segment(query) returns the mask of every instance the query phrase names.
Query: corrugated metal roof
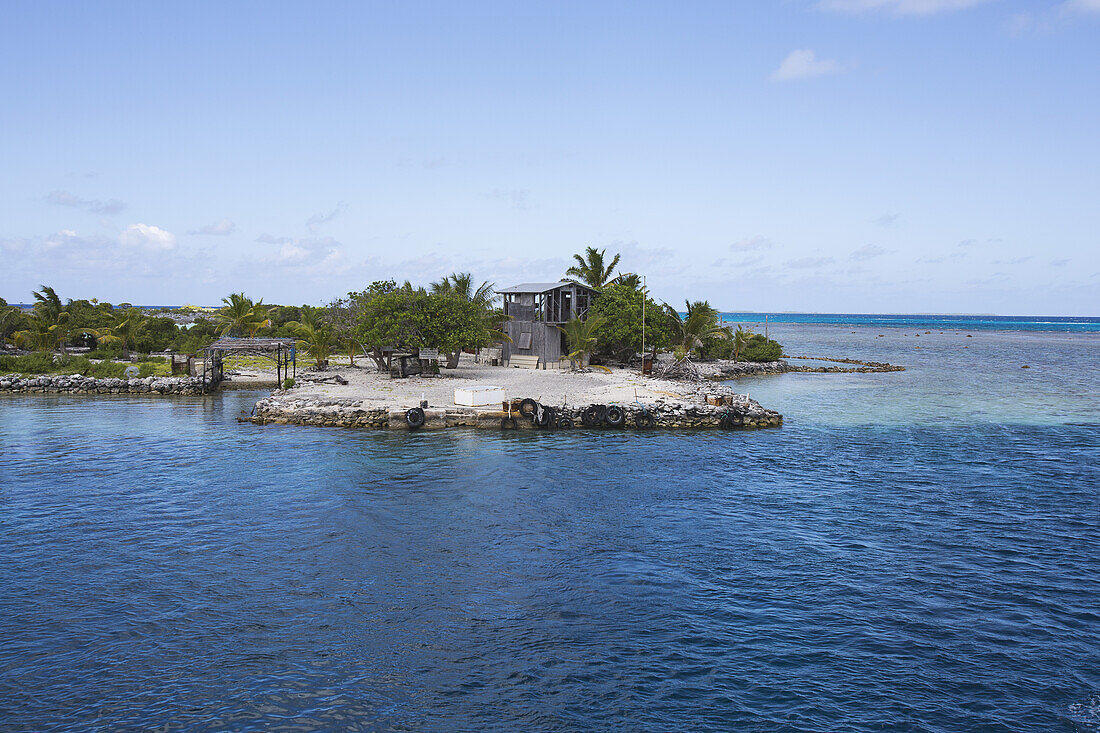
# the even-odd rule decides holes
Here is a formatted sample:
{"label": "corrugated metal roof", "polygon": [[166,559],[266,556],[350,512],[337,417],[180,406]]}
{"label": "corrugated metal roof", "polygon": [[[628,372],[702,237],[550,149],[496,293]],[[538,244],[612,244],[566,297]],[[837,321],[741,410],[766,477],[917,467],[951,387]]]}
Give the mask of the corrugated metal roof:
{"label": "corrugated metal roof", "polygon": [[574,286],[585,289],[592,290],[586,286],[568,281],[560,281],[551,283],[524,283],[514,286],[497,290],[498,293],[543,293],[563,287],[569,287]]}

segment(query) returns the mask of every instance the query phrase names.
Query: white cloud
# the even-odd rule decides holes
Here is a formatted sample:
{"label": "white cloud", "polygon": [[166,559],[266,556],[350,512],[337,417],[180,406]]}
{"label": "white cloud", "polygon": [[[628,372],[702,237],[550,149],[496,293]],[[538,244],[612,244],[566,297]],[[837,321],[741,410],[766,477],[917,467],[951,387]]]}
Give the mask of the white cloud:
{"label": "white cloud", "polygon": [[529,210],[531,207],[529,189],[495,189],[489,194],[489,198],[507,202],[514,210]]}
{"label": "white cloud", "polygon": [[96,199],[85,199],[65,190],[55,190],[46,196],[46,201],[51,204],[82,209],[90,213],[105,215],[117,214],[126,208],[126,203],[115,199],[103,201]]}
{"label": "white cloud", "polygon": [[741,240],[730,245],[730,249],[735,252],[742,252],[769,249],[774,246],[772,242],[763,236],[758,235],[753,237]]}
{"label": "white cloud", "polygon": [[284,236],[279,236],[279,237],[265,233],[262,233],[255,241],[268,244],[282,244],[293,241],[293,238]]}
{"label": "white cloud", "polygon": [[886,253],[886,249],[874,244],[868,244],[850,253],[849,259],[852,261],[866,261],[880,256]]}
{"label": "white cloud", "polygon": [[299,244],[291,242],[283,243],[275,260],[281,265],[291,265],[304,263],[309,256],[310,251]]}
{"label": "white cloud", "polygon": [[884,12],[896,15],[927,15],[964,9],[975,6],[991,0],[821,0],[818,5],[822,9],[836,12],[853,13]]}
{"label": "white cloud", "polygon": [[337,273],[344,272],[348,269],[343,245],[332,237],[294,239],[289,237],[273,237],[269,235],[262,235],[258,241],[279,245],[277,252],[265,258],[266,263],[284,268],[291,268],[312,274]]}
{"label": "white cloud", "polygon": [[818,269],[834,263],[835,259],[832,257],[804,257],[802,258],[789,260],[785,263],[788,268],[797,269]]}
{"label": "white cloud", "polygon": [[875,218],[875,223],[883,227],[891,227],[897,224],[901,214],[896,213],[886,213]]}
{"label": "white cloud", "polygon": [[770,76],[771,81],[790,81],[815,77],[837,73],[841,70],[839,63],[834,60],[826,59],[818,59],[814,51],[810,49],[797,49],[790,53]]}
{"label": "white cloud", "polygon": [[320,226],[333,220],[347,211],[347,205],[340,201],[335,208],[328,212],[314,214],[307,219],[306,225],[310,232],[315,233]]}
{"label": "white cloud", "polygon": [[1092,13],[1100,13],[1100,0],[1066,0],[1060,7],[1064,12],[1089,14]]}
{"label": "white cloud", "polygon": [[194,235],[202,235],[225,236],[233,233],[236,229],[235,223],[227,218],[223,218],[218,222],[205,225],[193,230],[189,230],[187,234]]}
{"label": "white cloud", "polygon": [[137,247],[167,251],[176,248],[176,237],[172,233],[153,225],[139,223],[128,226],[119,236],[119,242],[125,246]]}

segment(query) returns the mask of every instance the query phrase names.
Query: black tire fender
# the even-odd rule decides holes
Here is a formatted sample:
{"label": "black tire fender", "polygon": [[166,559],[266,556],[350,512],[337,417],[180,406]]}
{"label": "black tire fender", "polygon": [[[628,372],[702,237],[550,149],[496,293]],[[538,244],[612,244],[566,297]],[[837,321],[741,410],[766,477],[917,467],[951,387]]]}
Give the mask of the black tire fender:
{"label": "black tire fender", "polygon": [[414,407],[406,411],[405,416],[407,424],[411,428],[417,428],[423,426],[426,419],[425,414],[423,409],[419,407]]}
{"label": "black tire fender", "polygon": [[612,405],[606,409],[605,416],[605,421],[608,426],[613,427],[622,427],[625,423],[625,413],[622,408],[616,405]]}
{"label": "black tire fender", "polygon": [[727,430],[742,427],[744,423],[743,417],[732,410],[728,410],[721,416],[720,427]]}
{"label": "black tire fender", "polygon": [[556,411],[550,407],[540,405],[534,420],[539,427],[546,428],[553,428],[556,424]]}
{"label": "black tire fender", "polygon": [[504,417],[501,421],[501,430],[518,430],[518,424],[515,418],[511,417]]}
{"label": "black tire fender", "polygon": [[603,421],[603,405],[590,405],[582,412],[581,419],[582,425],[589,427],[595,427],[600,425]]}
{"label": "black tire fender", "polygon": [[538,408],[539,404],[536,400],[530,398],[526,398],[521,401],[519,408],[519,414],[524,417],[533,418]]}
{"label": "black tire fender", "polygon": [[645,411],[641,411],[635,414],[634,421],[636,428],[641,429],[647,429],[654,428],[656,424],[655,416],[651,412]]}
{"label": "black tire fender", "polygon": [[557,429],[574,429],[574,422],[572,418],[564,416],[558,420],[557,425]]}

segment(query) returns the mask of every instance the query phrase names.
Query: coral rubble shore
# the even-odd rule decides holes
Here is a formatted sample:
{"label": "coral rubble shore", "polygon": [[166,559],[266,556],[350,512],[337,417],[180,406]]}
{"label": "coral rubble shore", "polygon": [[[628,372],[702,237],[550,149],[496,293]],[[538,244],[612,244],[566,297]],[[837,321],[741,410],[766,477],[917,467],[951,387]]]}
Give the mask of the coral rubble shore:
{"label": "coral rubble shore", "polygon": [[[400,407],[378,407],[353,399],[297,398],[275,396],[259,400],[249,421],[259,425],[280,424],[382,429],[411,429],[406,415],[407,409]],[[654,417],[652,428],[754,428],[779,427],[783,416],[742,395],[740,399],[721,400],[718,404],[693,404],[671,399],[661,398],[643,408],[636,405],[621,405],[624,416],[623,429],[639,429],[638,416],[647,413]],[[510,415],[516,420],[508,426],[515,429],[535,429],[539,427],[534,420],[520,415],[518,411],[506,412],[500,409],[449,406],[424,409],[424,424],[416,429],[437,429],[451,427],[468,427],[500,430],[503,420]],[[568,418],[577,427],[583,427],[583,415],[589,405],[555,409],[555,419]]]}
{"label": "coral rubble shore", "polygon": [[[485,366],[466,361],[457,368],[432,377],[418,376],[397,380],[367,369],[340,369],[341,380],[332,382],[324,373],[303,373],[294,389],[279,390],[258,402],[249,421],[258,424],[290,424],[385,429],[410,429],[407,411],[427,401],[422,429],[464,426],[499,430],[503,427],[526,429],[538,427],[533,419],[519,414],[520,402],[527,397],[554,411],[553,427],[564,421],[578,427],[585,425],[584,414],[588,408],[617,406],[622,413],[621,428],[760,428],[781,426],[783,416],[709,378],[674,380],[642,376],[634,369],[593,369],[584,373],[565,370],[527,370]],[[512,409],[506,411],[501,403],[482,407],[462,407],[454,404],[454,389],[487,383],[503,389]],[[515,424],[503,421],[510,416],[516,418]]]}

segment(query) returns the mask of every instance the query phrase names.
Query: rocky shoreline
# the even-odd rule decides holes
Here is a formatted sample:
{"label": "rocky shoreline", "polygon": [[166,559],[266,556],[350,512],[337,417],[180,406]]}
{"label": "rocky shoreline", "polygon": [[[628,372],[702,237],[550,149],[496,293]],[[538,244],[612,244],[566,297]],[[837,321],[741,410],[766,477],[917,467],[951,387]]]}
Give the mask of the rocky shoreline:
{"label": "rocky shoreline", "polygon": [[[534,418],[522,416],[518,411],[510,413],[515,422],[506,422],[510,414],[504,411],[462,407],[427,408],[423,410],[424,424],[414,428],[410,425],[406,410],[402,408],[381,408],[365,405],[361,401],[346,399],[281,399],[273,397],[257,401],[254,414],[245,421],[258,425],[281,424],[286,425],[403,430],[426,430],[459,427],[499,430],[563,429],[562,419],[567,418],[572,424],[568,427],[585,428],[584,413],[590,407],[602,407],[606,410],[607,406],[570,407],[555,413],[555,423],[541,427]],[[658,428],[706,428],[753,429],[782,426],[782,415],[762,407],[752,399],[718,405],[692,405],[660,400],[643,410],[637,406],[622,405],[623,422],[615,428],[635,430]],[[611,428],[605,417],[597,427]],[[646,414],[653,417],[652,425],[647,421]]]}
{"label": "rocky shoreline", "polygon": [[[636,430],[659,428],[701,428],[754,429],[782,426],[783,416],[722,385],[704,383],[688,385],[683,394],[663,396],[644,406],[637,404],[616,404],[622,415],[621,425],[605,417],[611,405],[593,404],[563,406],[544,405],[552,411],[552,418],[541,426],[536,418],[522,414],[523,399],[515,398],[510,402],[510,410],[452,406],[423,408],[423,425],[411,426],[407,408],[380,405],[359,399],[296,394],[294,390],[279,390],[257,402],[251,416],[242,420],[259,425],[277,424],[400,430],[463,427],[486,429],[562,429],[566,427],[605,427]],[[588,425],[595,413],[601,415],[598,425]]]}
{"label": "rocky shoreline", "polygon": [[792,367],[785,361],[766,362],[747,362],[727,360],[718,360],[711,362],[702,362],[695,365],[701,377],[705,379],[719,381],[739,378],[739,377],[786,373],[792,371]]}
{"label": "rocky shoreline", "polygon": [[217,390],[218,382],[200,377],[152,377],[127,379],[117,378],[95,378],[78,375],[49,375],[27,376],[13,374],[0,376],[0,392],[15,393],[82,394],[122,394],[197,395]]}

